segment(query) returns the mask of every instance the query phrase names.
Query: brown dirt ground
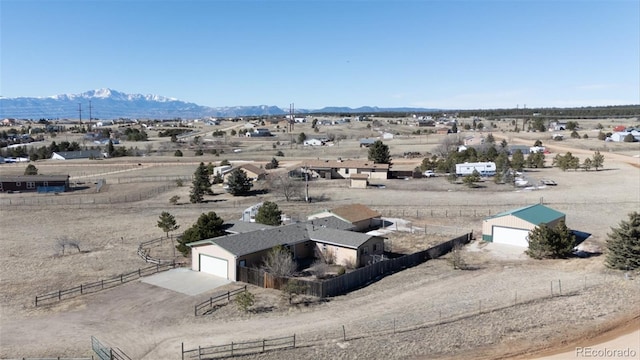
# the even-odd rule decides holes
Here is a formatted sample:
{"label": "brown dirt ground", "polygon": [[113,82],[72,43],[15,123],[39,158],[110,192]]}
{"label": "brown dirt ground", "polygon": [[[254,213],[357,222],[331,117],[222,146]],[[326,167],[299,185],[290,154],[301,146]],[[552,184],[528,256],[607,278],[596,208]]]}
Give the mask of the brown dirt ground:
{"label": "brown dirt ground", "polygon": [[[443,178],[381,181],[385,189],[348,189],[346,182],[313,181],[309,190],[318,203],[285,202],[269,194],[237,199],[219,191],[204,204],[169,205],[168,199],[175,194],[188,200],[189,187],[167,186],[167,182],[138,182],[118,185],[118,177],[191,175],[199,161],[220,161],[218,156],[186,157],[178,162],[172,157],[152,157],[121,160],[63,163],[47,161],[35,163],[42,173],[68,173],[89,180],[105,177],[110,185],[103,193],[75,192],[60,195],[0,194],[1,213],[0,294],[0,358],[91,355],[89,339],[92,335],[138,359],[179,358],[181,341],[188,348],[297,333],[301,348],[254,356],[258,358],[470,358],[531,357],[541,349],[549,350],[590,339],[608,329],[637,318],[640,311],[640,273],[632,281],[602,267],[602,257],[538,262],[515,257],[502,259],[480,245],[481,251],[469,251],[464,255],[474,271],[452,271],[446,260],[436,260],[386,277],[356,292],[324,301],[304,301],[290,308],[276,291],[251,287],[258,300],[251,313],[245,315],[230,304],[205,317],[193,317],[193,305],[225,289],[191,297],[135,281],[109,290],[43,307],[33,307],[34,295],[91,282],[147,266],[134,252],[140,242],[163,235],[156,225],[160,211],[170,211],[185,229],[203,212],[215,211],[225,219],[238,218],[243,208],[258,201],[275,200],[285,212],[297,220],[316,210],[354,202],[364,203],[390,217],[404,217],[418,228],[426,228],[426,235],[401,235],[411,247],[425,246],[435,238],[473,229],[478,234],[484,216],[542,200],[567,214],[568,227],[592,233],[589,246],[602,247],[608,230],[640,205],[640,171],[637,167],[638,148],[605,154],[604,171],[574,172],[548,168],[526,173],[533,179],[550,178],[559,186],[530,191],[489,183],[475,190],[449,183]],[[409,149],[430,150],[439,140],[433,137],[396,139],[389,143],[395,153]],[[321,153],[328,158],[345,153],[366,156],[356,145],[357,137]],[[78,240],[82,251],[61,256],[55,242],[63,236]],[[568,296],[548,297],[550,282],[559,280]],[[113,203],[86,202],[81,199],[117,198],[131,196],[129,201]],[[571,149],[574,154],[587,155],[593,151],[568,143],[556,151]],[[232,157],[250,159],[269,146],[265,145]],[[160,188],[165,189],[139,201],[134,196]],[[12,165],[1,169],[19,173],[23,167]],[[293,153],[308,156],[308,149],[289,149]],[[287,166],[300,160],[287,154]],[[342,338],[342,325],[347,330],[347,341]],[[167,255],[169,247],[157,251]]]}

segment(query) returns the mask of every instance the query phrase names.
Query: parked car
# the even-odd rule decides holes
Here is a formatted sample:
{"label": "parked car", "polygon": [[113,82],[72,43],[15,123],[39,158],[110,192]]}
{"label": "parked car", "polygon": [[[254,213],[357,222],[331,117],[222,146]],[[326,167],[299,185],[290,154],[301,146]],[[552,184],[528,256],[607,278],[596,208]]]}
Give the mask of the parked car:
{"label": "parked car", "polygon": [[436,177],[436,173],[435,172],[431,170],[428,170],[423,173],[424,177],[430,178],[431,177]]}

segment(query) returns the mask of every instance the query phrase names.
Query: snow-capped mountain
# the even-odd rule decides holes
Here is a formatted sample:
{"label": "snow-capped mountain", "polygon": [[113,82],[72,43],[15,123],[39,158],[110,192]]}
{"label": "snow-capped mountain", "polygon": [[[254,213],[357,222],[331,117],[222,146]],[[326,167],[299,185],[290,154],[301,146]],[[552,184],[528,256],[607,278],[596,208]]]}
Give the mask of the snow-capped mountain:
{"label": "snow-capped mountain", "polygon": [[[128,94],[107,88],[86,91],[80,94],[65,94],[46,97],[34,97],[0,98],[0,118],[37,119],[90,119],[108,119],[127,118],[150,119],[167,119],[180,118],[184,119],[199,118],[208,116],[219,117],[232,117],[274,115],[281,115],[288,114],[290,110],[268,105],[250,106],[216,107],[209,107],[157,95]],[[394,111],[393,109],[386,109],[374,107],[364,107],[356,109],[341,107],[327,107],[317,110],[296,109],[297,114],[314,112],[331,113],[352,113]],[[409,111],[424,111],[429,109],[412,109]],[[395,111],[408,111],[404,108]]]}

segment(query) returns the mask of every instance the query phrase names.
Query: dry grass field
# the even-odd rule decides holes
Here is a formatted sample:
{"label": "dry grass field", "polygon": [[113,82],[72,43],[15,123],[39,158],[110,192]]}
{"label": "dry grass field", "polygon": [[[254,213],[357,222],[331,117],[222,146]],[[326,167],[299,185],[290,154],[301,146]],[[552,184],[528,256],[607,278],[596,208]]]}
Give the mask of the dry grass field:
{"label": "dry grass field", "polygon": [[[194,317],[192,306],[237,284],[192,297],[137,281],[44,307],[34,307],[34,296],[99,280],[147,266],[135,252],[141,242],[164,235],[156,224],[161,211],[170,211],[183,229],[192,225],[202,212],[214,211],[226,220],[239,219],[242,209],[254,203],[272,199],[295,221],[318,209],[353,203],[363,203],[389,217],[406,219],[415,231],[390,235],[390,242],[403,252],[424,247],[434,242],[472,229],[478,238],[484,216],[541,201],[566,214],[568,227],[593,234],[586,244],[591,249],[603,249],[608,230],[640,206],[640,147],[636,144],[610,144],[591,138],[551,142],[549,134],[493,131],[496,138],[530,145],[539,137],[551,151],[546,164],[557,153],[571,152],[582,159],[599,149],[606,157],[603,171],[563,171],[549,167],[525,173],[529,180],[552,179],[559,185],[530,191],[488,181],[473,190],[440,178],[378,181],[385,188],[349,189],[347,181],[311,181],[309,193],[317,202],[288,202],[270,193],[234,198],[217,187],[204,204],[188,204],[189,181],[179,188],[172,178],[191,176],[199,162],[254,161],[262,165],[282,150],[281,167],[294,167],[306,158],[366,158],[368,150],[358,147],[358,138],[377,134],[364,124],[354,123],[348,126],[322,127],[318,133],[346,134],[346,139],[331,147],[312,149],[287,143],[288,134],[279,134],[275,141],[237,141],[241,152],[215,155],[172,157],[172,145],[152,137],[152,149],[171,149],[143,157],[89,161],[40,161],[35,163],[41,174],[69,174],[81,189],[63,194],[0,194],[0,358],[91,356],[90,339],[92,335],[128,354],[133,359],[179,359],[181,342],[189,348],[296,334],[299,348],[247,357],[256,359],[439,358],[531,358],[539,351],[580,342],[624,323],[640,320],[640,273],[626,280],[623,273],[605,269],[602,256],[580,259],[536,261],[477,241],[467,247],[463,257],[473,270],[452,270],[445,257],[386,277],[360,290],[324,301],[308,299],[289,307],[278,291],[249,287],[258,301],[249,313],[242,313],[231,303],[204,317]],[[410,135],[414,128],[402,125],[383,126],[401,135],[387,142],[398,166],[416,167],[422,159],[400,159],[403,151],[431,152],[445,135]],[[57,243],[64,237],[78,241],[81,251],[68,248],[63,256]],[[26,164],[2,164],[0,170],[4,174],[21,174]],[[550,296],[550,285],[561,280],[564,296]],[[172,256],[168,244],[153,251],[160,256]],[[296,125],[296,131],[314,134],[309,124]],[[105,179],[108,185],[96,193],[96,180]],[[169,198],[180,195],[180,205],[170,205]],[[597,122],[584,122],[593,129]]]}

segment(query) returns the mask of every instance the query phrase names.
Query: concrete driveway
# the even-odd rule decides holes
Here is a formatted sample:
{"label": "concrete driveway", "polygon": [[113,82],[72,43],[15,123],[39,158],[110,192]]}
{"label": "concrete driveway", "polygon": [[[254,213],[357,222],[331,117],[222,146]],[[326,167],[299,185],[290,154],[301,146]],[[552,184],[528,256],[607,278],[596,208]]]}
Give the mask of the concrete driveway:
{"label": "concrete driveway", "polygon": [[230,283],[231,281],[223,278],[185,268],[176,268],[149,276],[141,279],[142,282],[161,287],[174,291],[188,295],[193,296],[209,291]]}

